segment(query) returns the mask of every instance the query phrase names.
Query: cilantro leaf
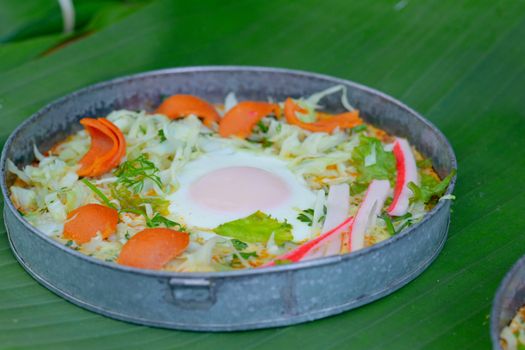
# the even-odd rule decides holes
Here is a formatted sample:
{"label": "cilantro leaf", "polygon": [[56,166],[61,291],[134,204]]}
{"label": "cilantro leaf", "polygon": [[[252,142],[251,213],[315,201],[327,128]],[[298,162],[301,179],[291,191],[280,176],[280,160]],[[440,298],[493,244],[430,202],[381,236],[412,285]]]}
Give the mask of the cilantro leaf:
{"label": "cilantro leaf", "polygon": [[286,241],[290,241],[293,239],[292,230],[292,225],[286,222],[283,223],[260,211],[258,211],[246,217],[231,221],[218,226],[213,230],[216,234],[233,238],[246,242],[255,243],[266,243],[272,234],[274,234],[274,238],[277,244],[281,244]]}
{"label": "cilantro leaf", "polygon": [[434,200],[437,200],[446,190],[452,179],[457,172],[454,168],[447,177],[440,181],[434,177],[430,175],[426,174],[421,174],[421,183],[419,187],[413,182],[408,183],[408,187],[412,190],[413,194],[410,200],[411,203],[421,201],[426,204]]}
{"label": "cilantro leaf", "polygon": [[302,222],[304,222],[308,224],[308,226],[312,226],[313,222],[314,209],[310,208],[302,211],[301,212],[297,217],[298,220]]}
{"label": "cilantro leaf", "polygon": [[[352,196],[353,195],[363,192],[368,186],[371,181],[375,179],[382,180],[389,180],[393,183],[395,181],[396,171],[396,162],[393,153],[385,151],[381,142],[381,141],[375,138],[362,135],[360,137],[360,144],[353,150],[352,157],[352,161],[358,173],[358,175],[354,184],[351,189]],[[375,147],[376,161],[373,165],[365,166],[365,158],[371,153]]]}

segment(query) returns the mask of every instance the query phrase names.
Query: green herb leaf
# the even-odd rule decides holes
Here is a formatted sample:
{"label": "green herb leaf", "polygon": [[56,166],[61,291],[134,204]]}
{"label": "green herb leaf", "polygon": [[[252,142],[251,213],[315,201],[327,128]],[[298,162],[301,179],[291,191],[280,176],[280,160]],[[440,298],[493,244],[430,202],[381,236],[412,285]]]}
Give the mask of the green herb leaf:
{"label": "green herb leaf", "polygon": [[125,161],[115,170],[114,175],[118,177],[117,183],[122,184],[131,189],[135,193],[141,192],[144,186],[145,180],[149,179],[155,183],[160,188],[162,187],[162,183],[159,176],[158,177],[159,170],[153,162],[149,161],[146,154],[141,154],[140,156],[132,160]]}
{"label": "green herb leaf", "polygon": [[128,212],[137,213],[140,215],[145,215],[145,211],[144,204],[150,204],[154,212],[162,213],[166,213],[169,205],[169,201],[164,199],[160,197],[144,197],[132,192],[125,186],[115,184],[110,185],[111,192],[113,197],[119,201],[121,207],[121,211]]}
{"label": "green herb leaf", "polygon": [[267,133],[269,129],[269,127],[265,125],[262,121],[263,120],[259,120],[256,125],[257,125],[257,127],[262,131],[260,132]]}
{"label": "green herb leaf", "polygon": [[177,222],[170,220],[163,216],[157,213],[154,217],[150,219],[148,217],[146,220],[146,225],[149,227],[158,227],[162,225],[166,227],[173,227],[178,226],[178,230],[185,231],[185,227],[184,227],[180,224]]}
{"label": "green herb leaf", "polygon": [[421,201],[426,204],[430,203],[432,201],[437,201],[441,197],[448,187],[452,178],[453,178],[456,172],[454,168],[447,177],[440,181],[430,175],[426,174],[421,174],[421,183],[419,187],[413,182],[408,183],[408,187],[412,190],[413,194],[410,200],[411,203]]}
{"label": "green herb leaf", "polygon": [[231,241],[233,245],[236,250],[241,251],[247,248],[249,246],[246,243],[237,239],[231,239]]}
{"label": "green herb leaf", "polygon": [[274,234],[274,238],[277,244],[281,244],[286,241],[290,241],[293,239],[292,230],[292,225],[286,222],[283,223],[260,211],[258,211],[246,217],[225,223],[215,228],[214,232],[219,235],[238,239],[246,242],[257,243],[266,243],[272,234]]}
{"label": "green herb leaf", "polygon": [[356,133],[361,132],[367,130],[367,126],[365,124],[361,124],[361,125],[356,126],[351,129],[352,132]]}
{"label": "green herb leaf", "polygon": [[302,211],[301,212],[297,217],[298,220],[300,221],[308,224],[308,226],[312,226],[313,222],[314,209],[310,208]]}
{"label": "green herb leaf", "polygon": [[254,251],[252,252],[243,252],[239,253],[243,259],[249,259],[251,257],[258,257],[257,253]]}
{"label": "green herb leaf", "polygon": [[88,180],[85,178],[84,177],[81,181],[91,190],[103,201],[106,205],[107,206],[111,208],[116,209],[115,205],[110,202],[109,198],[102,193],[97,187]]}
{"label": "green herb leaf", "polygon": [[[390,180],[392,184],[395,180],[396,172],[396,163],[394,155],[390,152],[385,151],[381,142],[376,138],[360,135],[360,144],[353,150],[352,157],[352,161],[359,174],[354,185],[351,190],[353,195],[363,192],[368,186],[371,181],[375,179],[382,180]],[[376,161],[374,165],[365,166],[365,159],[372,151],[375,147]]]}
{"label": "green herb leaf", "polygon": [[158,131],[158,135],[160,139],[161,144],[162,143],[165,142],[167,139],[164,133],[163,129],[161,129]]}

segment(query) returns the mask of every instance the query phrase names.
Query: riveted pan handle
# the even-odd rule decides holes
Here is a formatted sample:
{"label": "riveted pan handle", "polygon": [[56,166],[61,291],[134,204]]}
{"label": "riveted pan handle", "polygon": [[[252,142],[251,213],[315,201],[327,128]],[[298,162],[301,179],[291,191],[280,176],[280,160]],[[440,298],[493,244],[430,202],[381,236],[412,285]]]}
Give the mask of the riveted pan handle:
{"label": "riveted pan handle", "polygon": [[206,279],[173,278],[172,278],[169,280],[170,296],[170,302],[181,308],[198,309],[206,309],[212,306],[216,301],[216,283],[210,280]]}

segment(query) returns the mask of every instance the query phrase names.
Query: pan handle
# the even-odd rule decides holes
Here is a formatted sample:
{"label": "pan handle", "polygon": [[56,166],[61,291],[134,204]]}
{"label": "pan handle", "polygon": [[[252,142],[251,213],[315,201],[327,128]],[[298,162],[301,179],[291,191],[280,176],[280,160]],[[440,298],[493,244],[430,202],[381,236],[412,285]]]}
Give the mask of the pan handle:
{"label": "pan handle", "polygon": [[170,290],[169,297],[169,301],[178,307],[192,309],[207,309],[216,303],[216,283],[211,280],[202,278],[193,279],[187,278],[171,278],[168,283]]}

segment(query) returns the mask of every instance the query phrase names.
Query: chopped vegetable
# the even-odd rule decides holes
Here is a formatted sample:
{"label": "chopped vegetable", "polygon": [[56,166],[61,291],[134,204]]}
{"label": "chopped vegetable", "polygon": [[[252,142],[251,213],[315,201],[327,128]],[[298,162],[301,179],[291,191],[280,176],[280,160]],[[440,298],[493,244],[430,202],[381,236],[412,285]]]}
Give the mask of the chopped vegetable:
{"label": "chopped vegetable", "polygon": [[126,143],[122,132],[111,122],[104,118],[93,119],[91,118],[83,118],[80,122],[91,136],[91,146],[89,150],[79,162],[80,168],[77,172],[79,176],[88,176],[92,177],[99,176],[109,171],[117,166],[126,153]]}
{"label": "chopped vegetable", "polygon": [[260,211],[258,211],[244,218],[228,222],[218,226],[213,230],[216,234],[233,238],[247,242],[256,243],[266,243],[269,239],[273,232],[274,234],[274,238],[277,244],[281,244],[286,241],[290,241],[293,239],[292,230],[292,225],[286,222],[283,223]]}
{"label": "chopped vegetable", "polygon": [[149,161],[146,154],[141,154],[140,156],[132,160],[125,161],[116,169],[114,173],[118,178],[117,183],[122,184],[131,189],[135,193],[141,192],[144,187],[145,181],[148,180],[152,181],[158,188],[162,188],[162,183],[159,176],[158,177],[159,170],[153,162]]}
{"label": "chopped vegetable", "polygon": [[277,258],[273,261],[262,266],[261,267],[280,265],[282,261],[295,262],[317,258],[333,255],[340,254],[345,245],[345,241],[348,241],[348,235],[354,219],[351,216],[331,230],[312,240],[305,243],[293,250]]}
{"label": "chopped vegetable", "polygon": [[246,138],[252,133],[252,129],[256,126],[261,119],[268,115],[273,114],[279,117],[280,113],[280,108],[278,104],[264,102],[248,101],[244,101],[239,103],[227,112],[221,120],[219,126],[219,134],[223,137],[236,136],[242,138]]}
{"label": "chopped vegetable", "polygon": [[366,231],[372,226],[373,226],[376,218],[378,216],[382,209],[390,190],[390,183],[386,180],[373,180],[370,184],[364,198],[359,207],[350,234],[350,251],[355,251],[364,248],[364,239]]}
{"label": "chopped vegetable", "polygon": [[408,212],[409,200],[413,195],[412,191],[408,186],[409,182],[417,185],[419,184],[418,173],[415,159],[409,144],[406,139],[397,138],[394,144],[393,153],[396,160],[397,176],[393,200],[387,211],[390,216],[403,216]]}
{"label": "chopped vegetable", "polygon": [[[375,179],[380,180],[388,180],[393,181],[395,177],[396,161],[394,155],[390,152],[385,151],[381,142],[381,141],[375,138],[362,135],[359,138],[359,145],[353,150],[352,157],[352,161],[358,173],[358,175],[351,189],[352,196],[353,195],[363,192],[367,188],[371,181]],[[372,153],[374,152],[375,161],[372,165],[366,166],[366,157]]]}
{"label": "chopped vegetable", "polygon": [[117,210],[98,204],[87,204],[76,209],[69,213],[66,221],[64,225],[64,238],[75,241],[78,244],[87,243],[100,232],[103,238],[107,238],[116,231],[116,227],[118,222],[118,214]]}
{"label": "chopped vegetable", "polygon": [[143,230],[136,234],[124,244],[117,260],[118,264],[139,268],[158,270],[164,267],[170,261],[185,251],[189,243],[189,234],[165,228],[150,228]]}
{"label": "chopped vegetable", "polygon": [[359,112],[356,110],[335,115],[331,115],[326,113],[317,113],[315,121],[309,123],[300,120],[296,113],[307,113],[307,110],[298,105],[289,97],[285,102],[284,112],[287,122],[300,127],[303,129],[313,132],[324,132],[329,133],[337,128],[341,129],[352,128],[363,123],[359,116]]}
{"label": "chopped vegetable", "polygon": [[172,119],[176,119],[186,117],[190,115],[194,115],[203,119],[204,124],[209,127],[220,120],[220,117],[215,108],[215,107],[202,99],[191,95],[178,94],[166,98],[157,109],[155,113],[163,114]]}
{"label": "chopped vegetable", "polygon": [[423,173],[421,175],[421,182],[420,186],[412,182],[407,185],[412,191],[414,195],[410,200],[411,203],[420,201],[426,204],[430,203],[433,200],[435,200],[441,196],[446,190],[452,179],[456,174],[456,170],[454,168],[447,177],[440,181],[433,176]]}

